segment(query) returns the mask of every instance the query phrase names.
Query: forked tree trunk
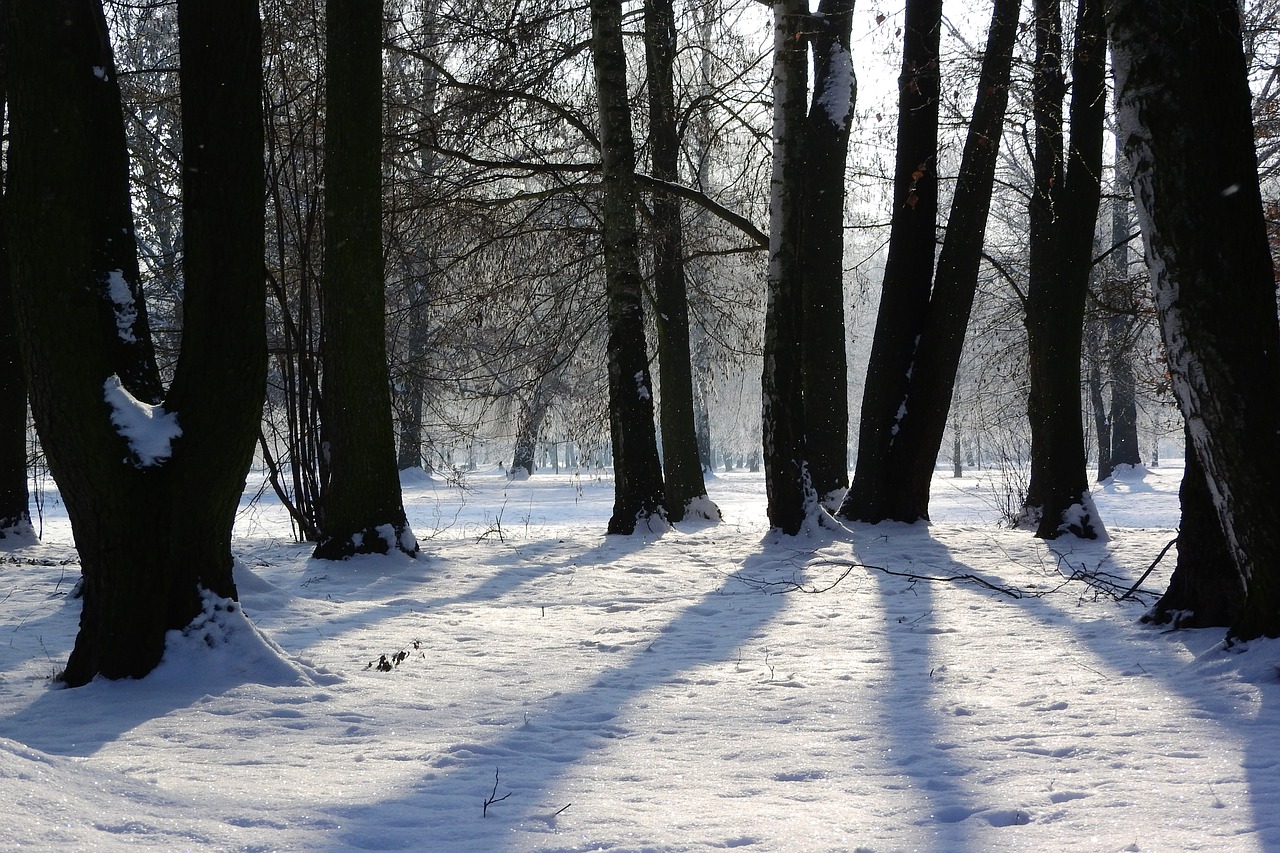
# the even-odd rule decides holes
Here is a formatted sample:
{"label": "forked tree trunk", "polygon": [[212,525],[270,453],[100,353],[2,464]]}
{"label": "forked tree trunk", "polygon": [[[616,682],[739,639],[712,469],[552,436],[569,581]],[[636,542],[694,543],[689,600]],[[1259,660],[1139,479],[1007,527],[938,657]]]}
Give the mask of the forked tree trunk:
{"label": "forked tree trunk", "polygon": [[609,330],[607,346],[610,421],[615,473],[615,501],[607,532],[628,535],[655,515],[665,520],[666,509],[662,471],[657,450],[651,380],[647,361],[636,218],[635,152],[627,90],[626,63],[622,37],[622,10],[620,0],[591,0],[592,51],[599,110],[603,192],[602,226]]}
{"label": "forked tree trunk", "polygon": [[1251,101],[1237,5],[1230,0],[1113,0],[1109,15],[1119,106],[1119,126],[1124,138],[1171,377],[1232,559],[1245,591],[1245,601],[1231,623],[1230,634],[1241,639],[1280,635],[1280,504],[1274,494],[1280,479],[1280,456],[1275,453],[1275,436],[1280,433],[1280,412],[1272,398],[1280,382],[1280,325],[1277,320],[1274,272],[1259,189]]}
{"label": "forked tree trunk", "polygon": [[[854,481],[839,514],[855,520],[874,522],[889,519],[911,523],[928,517],[930,485],[940,451],[976,290],[1000,138],[1006,109],[1019,6],[1018,0],[999,0],[994,5],[972,119],[965,145],[943,245],[924,306],[920,306],[919,277],[925,275],[924,258],[907,251],[932,252],[923,242],[932,230],[916,219],[920,203],[937,205],[935,200],[911,202],[911,190],[933,192],[930,175],[899,174],[900,195],[893,221],[903,220],[898,233],[904,255],[892,280],[887,273],[873,346],[879,353],[875,370],[868,370],[867,388],[875,391],[864,398],[860,447]],[[936,95],[931,103],[915,104],[921,85],[925,93],[937,91],[909,77],[903,97],[905,107],[935,113],[928,121],[921,114],[910,118],[914,142],[899,157],[900,170],[925,155],[925,139],[936,143]],[[935,7],[917,26],[937,24]],[[923,57],[936,48],[932,43],[913,47]]]}
{"label": "forked tree trunk", "polygon": [[118,199],[105,172],[128,165],[101,153],[116,146],[122,125],[106,116],[102,91],[114,75],[100,4],[94,0],[51,0],[45,3],[12,3],[8,9],[14,48],[10,161],[15,308],[34,415],[50,465],[65,501],[82,564],[84,592],[80,631],[63,677],[73,687],[96,677],[142,677],[160,661],[166,630],[185,627],[202,609],[201,590],[234,598],[230,533],[257,434],[265,382],[261,45],[257,2],[179,0],[183,100],[185,256],[184,342],[172,387],[162,408],[149,409],[122,385],[120,370],[146,370],[144,342],[123,340],[143,330],[103,311],[95,291],[123,259],[102,250],[100,212]]}
{"label": "forked tree trunk", "polygon": [[1083,322],[1099,201],[1103,118],[1105,110],[1105,27],[1101,0],[1081,0],[1076,17],[1070,121],[1070,149],[1063,152],[1062,106],[1066,90],[1062,56],[1061,0],[1036,0],[1036,28],[1034,189],[1030,209],[1030,245],[1026,324],[1028,336],[1030,390],[1028,408],[1032,439],[1031,477],[1023,513],[1025,524],[1034,528],[1036,537],[1053,539],[1067,532],[1083,538],[1097,538],[1101,527],[1088,489],[1080,392],[1080,370]]}
{"label": "forked tree trunk", "polygon": [[313,554],[322,559],[342,559],[359,553],[385,553],[395,549],[415,556],[419,547],[405,517],[398,474],[385,342],[385,301],[381,206],[382,124],[382,3],[375,0],[329,0],[326,19],[325,248],[324,275],[321,291],[324,337],[323,433],[327,444],[331,477],[322,499],[321,538]]}
{"label": "forked tree trunk", "polygon": [[[699,452],[695,416],[688,305],[683,256],[684,243],[680,201],[672,194],[659,192],[653,196],[653,243],[655,308],[661,394],[659,413],[661,427],[666,510],[671,521],[680,521],[691,511],[703,518],[719,518],[706,502],[706,492]],[[679,142],[673,76],[677,34],[672,0],[645,0],[645,44],[649,92],[649,118],[653,177],[662,181],[678,183]]]}
{"label": "forked tree trunk", "polygon": [[907,0],[903,30],[903,53],[898,85],[897,144],[889,246],[862,404],[857,457],[853,481],[838,514],[844,518],[875,523],[897,515],[889,507],[893,485],[901,473],[894,469],[891,451],[902,417],[913,409],[906,401],[920,324],[927,311],[933,282],[936,245],[938,190],[937,174],[939,79],[939,53],[942,0]]}

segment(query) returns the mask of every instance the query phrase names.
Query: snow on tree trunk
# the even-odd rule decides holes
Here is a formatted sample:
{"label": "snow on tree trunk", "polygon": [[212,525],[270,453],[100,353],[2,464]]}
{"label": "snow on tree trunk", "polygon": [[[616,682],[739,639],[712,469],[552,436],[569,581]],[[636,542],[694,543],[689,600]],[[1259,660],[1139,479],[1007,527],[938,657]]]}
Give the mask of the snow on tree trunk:
{"label": "snow on tree trunk", "polygon": [[105,114],[102,88],[114,73],[99,5],[53,0],[8,5],[14,48],[10,157],[14,305],[35,420],[72,524],[85,582],[80,630],[63,677],[73,687],[96,677],[142,677],[161,660],[167,630],[183,628],[202,611],[202,591],[234,599],[230,534],[256,439],[265,387],[264,194],[260,26],[255,1],[179,1],[184,154],[185,288],[183,346],[163,409],[181,426],[179,437],[166,417],[156,420],[169,440],[147,442],[145,418],[113,423],[105,386],[147,406],[118,371],[122,361],[145,372],[145,327],[132,326],[139,347],[122,349],[118,318],[103,310],[96,286],[118,269],[119,256],[103,261],[99,212],[115,198],[104,169],[101,152],[122,129]]}
{"label": "snow on tree trunk", "polygon": [[1280,327],[1277,323],[1274,273],[1259,190],[1250,97],[1237,5],[1229,0],[1116,0],[1108,13],[1119,106],[1118,117],[1129,166],[1170,373],[1230,554],[1245,590],[1245,600],[1229,631],[1238,639],[1280,635],[1280,503],[1274,494],[1280,479],[1280,455],[1274,453],[1280,414],[1272,399],[1280,381]]}

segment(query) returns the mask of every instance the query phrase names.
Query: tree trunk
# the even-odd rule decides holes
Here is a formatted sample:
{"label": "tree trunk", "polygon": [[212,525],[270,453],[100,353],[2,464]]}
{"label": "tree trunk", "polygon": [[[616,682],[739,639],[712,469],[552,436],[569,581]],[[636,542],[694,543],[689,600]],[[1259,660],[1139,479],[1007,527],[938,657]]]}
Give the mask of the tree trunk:
{"label": "tree trunk", "polygon": [[802,235],[800,288],[803,310],[800,341],[806,458],[812,486],[820,501],[835,511],[848,487],[848,381],[845,345],[844,296],[844,230],[845,168],[857,88],[850,47],[854,0],[823,0],[811,21],[809,40],[812,47],[814,75],[812,101],[805,126],[804,202],[805,212]]}
{"label": "tree trunk", "polygon": [[604,186],[602,220],[609,331],[607,347],[610,421],[615,473],[615,501],[607,532],[627,535],[654,516],[666,519],[663,477],[657,450],[651,380],[647,361],[636,218],[635,152],[627,90],[625,56],[622,37],[622,10],[620,0],[591,0],[591,11],[593,60],[599,108],[602,174]]}
{"label": "tree trunk", "polygon": [[1024,509],[1024,523],[1035,527],[1036,537],[1052,539],[1068,532],[1085,539],[1098,537],[1096,511],[1088,491],[1080,392],[1082,331],[1100,190],[1102,130],[1105,105],[1105,27],[1100,0],[1082,0],[1076,17],[1070,126],[1072,142],[1064,164],[1062,106],[1066,89],[1062,60],[1061,0],[1036,0],[1036,55],[1034,101],[1036,123],[1027,312],[1030,389],[1028,408],[1032,437],[1031,477]]}
{"label": "tree trunk", "polygon": [[1112,477],[1114,469],[1112,458],[1111,442],[1112,430],[1106,407],[1103,391],[1101,364],[1103,358],[1102,349],[1102,335],[1099,329],[1100,322],[1087,323],[1085,332],[1089,345],[1086,360],[1089,366],[1087,385],[1096,433],[1098,469],[1097,479],[1100,483]]}
{"label": "tree trunk", "polygon": [[890,490],[901,473],[893,469],[891,450],[903,416],[908,412],[909,368],[915,357],[920,319],[926,314],[933,281],[937,223],[937,174],[939,79],[938,57],[941,27],[941,0],[907,0],[903,33],[903,54],[899,81],[899,107],[893,203],[889,248],[863,398],[854,480],[839,513],[844,518],[874,523],[897,515],[889,509]]}
{"label": "tree trunk", "polygon": [[1171,377],[1233,561],[1246,591],[1245,603],[1231,624],[1230,635],[1241,639],[1280,635],[1280,504],[1275,499],[1276,483],[1280,483],[1280,457],[1274,452],[1280,412],[1270,399],[1280,381],[1280,326],[1277,322],[1275,282],[1258,182],[1250,95],[1236,3],[1226,0],[1114,0],[1109,13],[1119,104],[1119,114]]}
{"label": "tree trunk", "polygon": [[1219,521],[1211,491],[1194,445],[1194,440],[1188,428],[1186,436],[1185,471],[1180,490],[1181,518],[1177,542],[1177,562],[1167,590],[1143,620],[1157,624],[1171,624],[1176,628],[1226,627],[1232,624],[1244,600],[1244,589]]}
{"label": "tree trunk", "polygon": [[[16,324],[12,299],[6,219],[5,173],[3,161],[0,161],[0,540],[10,535],[31,534],[27,472],[27,395],[18,348]],[[0,0],[0,128],[4,127],[7,99],[8,37],[6,0]]]}
{"label": "tree trunk", "polygon": [[[911,523],[928,517],[930,485],[940,450],[976,289],[1000,139],[1007,105],[1012,59],[1020,4],[1014,0],[999,0],[994,5],[978,90],[936,275],[931,269],[935,224],[918,220],[922,205],[936,207],[936,181],[920,166],[937,146],[937,81],[904,77],[901,107],[912,115],[900,121],[900,130],[908,131],[908,141],[900,144],[898,186],[890,251],[895,264],[892,278],[888,266],[867,381],[868,395],[864,396],[861,435],[854,481],[839,515],[872,523],[887,519]],[[912,47],[914,61],[903,72],[936,55],[936,42]],[[915,25],[940,27],[938,8],[930,7]],[[916,102],[923,92],[931,100]]]}
{"label": "tree trunk", "polygon": [[115,148],[122,126],[106,117],[101,90],[114,75],[100,4],[81,0],[53,0],[40,4],[13,3],[8,10],[13,42],[11,169],[11,225],[15,307],[33,411],[52,473],[60,485],[81,559],[85,586],[80,631],[63,677],[73,687],[96,677],[142,677],[161,660],[166,631],[184,627],[202,610],[201,590],[234,599],[230,537],[260,418],[265,378],[261,47],[257,3],[235,0],[213,5],[194,0],[179,2],[183,98],[185,261],[184,342],[166,405],[149,407],[126,388],[117,369],[122,362],[136,369],[150,342],[119,340],[146,330],[104,310],[95,292],[123,258],[102,251],[101,210],[119,200],[104,172],[123,165],[102,151]]}
{"label": "tree trunk", "polygon": [[788,535],[797,535],[810,513],[820,512],[806,466],[807,455],[800,344],[802,327],[801,252],[805,211],[803,200],[806,157],[807,46],[804,36],[809,19],[807,0],[778,0],[774,5],[773,149],[770,212],[770,236],[762,376],[762,435],[769,524]]}
{"label": "tree trunk", "polygon": [[396,549],[415,556],[419,547],[405,517],[398,474],[385,342],[385,305],[381,207],[382,3],[371,0],[329,0],[326,25],[325,240],[325,262],[321,298],[323,308],[324,350],[323,430],[332,476],[322,500],[321,537],[314,554],[322,559],[342,559],[359,553],[385,553]]}
{"label": "tree trunk", "polygon": [[[661,395],[659,414],[662,438],[662,459],[665,478],[665,503],[670,521],[681,521],[689,511],[703,518],[718,518],[718,512],[710,512],[698,447],[689,328],[689,315],[683,257],[684,244],[680,202],[673,194],[658,192],[653,199],[654,284]],[[672,0],[645,0],[645,45],[649,92],[649,115],[653,176],[659,180],[678,183],[679,142],[673,76],[677,35]]]}

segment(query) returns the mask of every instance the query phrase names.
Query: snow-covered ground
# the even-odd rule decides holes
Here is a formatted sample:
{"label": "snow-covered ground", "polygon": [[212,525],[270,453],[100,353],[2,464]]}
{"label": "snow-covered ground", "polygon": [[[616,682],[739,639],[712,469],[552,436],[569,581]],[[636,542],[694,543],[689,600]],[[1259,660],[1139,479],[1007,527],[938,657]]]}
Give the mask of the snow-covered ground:
{"label": "snow-covered ground", "polygon": [[[1110,541],[1045,543],[998,526],[999,489],[978,478],[936,479],[933,526],[854,526],[848,536],[794,540],[767,536],[760,476],[723,474],[708,485],[726,520],[626,538],[602,535],[612,499],[611,481],[544,474],[510,485],[497,472],[471,474],[465,488],[424,480],[406,483],[406,500],[424,555],[313,562],[270,498],[244,508],[238,527],[239,587],[247,620],[226,614],[172,641],[161,669],[143,681],[57,689],[50,683],[72,644],[80,605],[68,596],[77,575],[64,517],[47,506],[44,543],[0,552],[0,802],[6,804],[0,848],[51,850],[683,851],[734,848],[763,851],[1272,851],[1280,849],[1280,690],[1274,641],[1224,651],[1219,630],[1166,632],[1136,623],[1167,579],[1172,553],[1143,586],[1142,601],[1115,601],[1153,562],[1177,523],[1177,466],[1130,473],[1096,492]],[[370,665],[406,653],[391,672]]]}

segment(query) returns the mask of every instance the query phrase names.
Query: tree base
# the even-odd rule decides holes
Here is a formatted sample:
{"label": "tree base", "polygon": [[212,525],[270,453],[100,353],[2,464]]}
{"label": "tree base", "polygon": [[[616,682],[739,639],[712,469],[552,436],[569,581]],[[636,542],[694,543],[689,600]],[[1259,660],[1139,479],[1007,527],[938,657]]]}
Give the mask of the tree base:
{"label": "tree base", "polygon": [[313,552],[313,558],[338,561],[361,555],[387,554],[394,550],[402,552],[411,557],[417,557],[419,550],[418,541],[407,524],[397,525],[388,523],[371,527],[349,534],[327,536],[322,538]]}

